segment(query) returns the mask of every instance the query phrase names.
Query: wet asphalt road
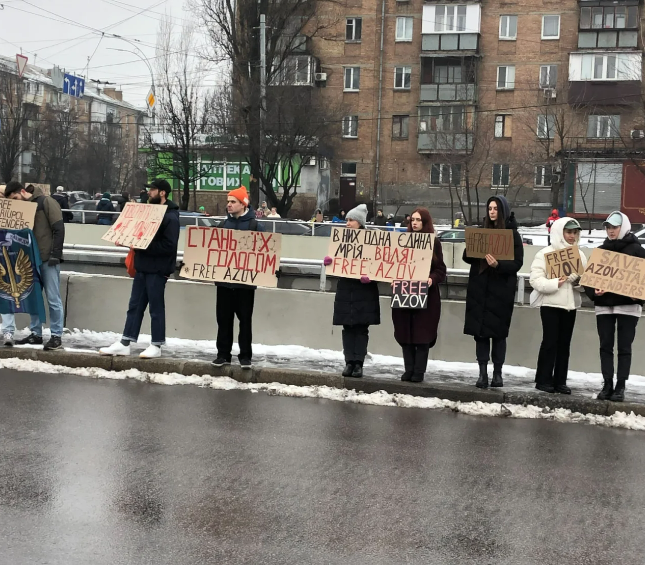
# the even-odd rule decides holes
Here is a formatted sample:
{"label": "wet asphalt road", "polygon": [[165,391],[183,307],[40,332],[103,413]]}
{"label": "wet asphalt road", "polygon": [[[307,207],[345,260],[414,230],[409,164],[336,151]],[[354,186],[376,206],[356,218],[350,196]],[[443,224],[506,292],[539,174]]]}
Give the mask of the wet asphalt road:
{"label": "wet asphalt road", "polygon": [[190,386],[158,386],[129,381],[100,381],[74,376],[22,373],[0,369],[0,565],[293,564],[427,564],[592,565],[642,564],[645,535],[645,437],[644,433],[554,422],[479,418],[438,411],[365,406],[313,399],[295,399],[236,391],[217,391]]}

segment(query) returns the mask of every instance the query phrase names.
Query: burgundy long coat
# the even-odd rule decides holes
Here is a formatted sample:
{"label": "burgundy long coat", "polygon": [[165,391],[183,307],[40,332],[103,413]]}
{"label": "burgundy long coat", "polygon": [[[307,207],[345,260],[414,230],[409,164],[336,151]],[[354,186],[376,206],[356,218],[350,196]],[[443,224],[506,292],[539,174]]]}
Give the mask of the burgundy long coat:
{"label": "burgundy long coat", "polygon": [[429,344],[433,346],[436,341],[441,312],[441,304],[439,286],[446,278],[446,266],[444,262],[441,244],[439,240],[435,238],[435,251],[431,265],[429,277],[434,282],[428,291],[428,304],[426,309],[392,309],[392,316],[394,327],[394,336],[399,345],[418,344]]}

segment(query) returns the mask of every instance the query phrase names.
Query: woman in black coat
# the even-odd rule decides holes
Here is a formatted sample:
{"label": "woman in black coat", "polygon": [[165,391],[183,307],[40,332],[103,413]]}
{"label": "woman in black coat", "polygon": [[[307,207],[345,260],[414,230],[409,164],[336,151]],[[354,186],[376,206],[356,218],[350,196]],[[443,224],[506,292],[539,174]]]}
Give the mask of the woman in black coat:
{"label": "woman in black coat", "polygon": [[491,255],[487,255],[485,259],[469,258],[464,250],[463,260],[471,265],[468,282],[464,334],[474,336],[476,343],[476,355],[480,370],[480,374],[476,386],[480,388],[488,388],[488,377],[487,368],[491,353],[491,339],[494,369],[491,387],[503,387],[502,370],[506,354],[506,339],[509,333],[515,298],[517,282],[517,274],[523,263],[523,244],[517,229],[517,224],[505,196],[492,196],[487,203],[487,213],[483,227],[487,229],[513,229],[514,249],[514,260],[497,260]]}
{"label": "woman in black coat", "polygon": [[[336,291],[334,306],[333,325],[343,325],[342,340],[346,366],[342,374],[345,377],[352,377],[359,378],[363,376],[363,366],[367,351],[369,336],[369,325],[380,325],[380,312],[378,284],[364,275],[361,279],[339,278]],[[367,207],[362,204],[346,213],[347,222],[346,227],[352,229],[365,229],[367,213]],[[325,265],[331,264],[332,258],[327,256],[324,261]]]}

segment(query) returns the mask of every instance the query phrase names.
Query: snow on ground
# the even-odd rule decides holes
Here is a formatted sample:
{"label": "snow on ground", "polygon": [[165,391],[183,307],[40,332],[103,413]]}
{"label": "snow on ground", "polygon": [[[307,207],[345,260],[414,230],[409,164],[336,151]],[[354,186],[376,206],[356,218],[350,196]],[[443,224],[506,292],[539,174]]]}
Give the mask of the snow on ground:
{"label": "snow on ground", "polygon": [[243,390],[255,393],[263,392],[267,394],[303,398],[314,398],[367,405],[427,409],[449,409],[455,412],[473,416],[504,417],[523,419],[543,419],[566,423],[584,423],[609,427],[645,431],[645,418],[633,414],[617,413],[611,416],[585,415],[565,409],[554,409],[495,403],[469,402],[463,403],[434,398],[424,398],[398,394],[390,394],[383,391],[367,394],[350,390],[333,388],[325,386],[298,386],[275,383],[265,384],[241,383],[227,377],[217,377],[193,375],[185,376],[175,373],[148,373],[133,369],[125,371],[109,371],[97,368],[71,368],[33,360],[23,360],[15,359],[0,359],[0,368],[43,373],[68,374],[99,379],[130,379],[161,385],[193,385],[220,390]]}

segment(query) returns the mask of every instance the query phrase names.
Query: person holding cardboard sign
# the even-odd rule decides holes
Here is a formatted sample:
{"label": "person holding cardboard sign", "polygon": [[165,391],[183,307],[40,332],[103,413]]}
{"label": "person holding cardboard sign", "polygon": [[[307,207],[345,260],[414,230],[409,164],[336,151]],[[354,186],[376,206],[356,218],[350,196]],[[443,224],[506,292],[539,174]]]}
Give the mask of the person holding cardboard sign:
{"label": "person holding cardboard sign", "polygon": [[[392,317],[394,328],[394,337],[402,348],[405,370],[401,378],[402,381],[423,382],[430,349],[435,345],[437,338],[437,333],[441,312],[441,304],[439,286],[446,278],[446,267],[443,258],[441,242],[435,238],[432,260],[428,281],[428,300],[427,307],[423,309],[414,309],[392,308]],[[435,233],[432,217],[426,208],[418,208],[412,213],[407,232]]]}
{"label": "person holding cardboard sign", "polygon": [[517,273],[523,265],[523,244],[517,229],[517,223],[506,198],[502,196],[492,196],[487,203],[487,212],[483,227],[487,229],[511,229],[513,233],[513,260],[498,260],[489,254],[483,259],[469,257],[464,249],[463,260],[471,266],[468,280],[464,334],[473,336],[476,343],[476,355],[480,370],[479,378],[476,384],[477,388],[488,388],[488,362],[491,356],[491,340],[494,369],[491,387],[503,387],[502,370],[506,353],[506,339],[508,335],[513,311],[517,281]]}
{"label": "person holding cardboard sign", "polygon": [[[625,296],[585,287],[588,297],[595,302],[596,321],[600,344],[600,359],[604,385],[597,397],[600,400],[608,400],[619,402],[624,400],[625,387],[630,373],[632,354],[632,346],[635,336],[637,324],[642,314],[643,301]],[[631,231],[631,223],[628,217],[619,211],[611,213],[603,224],[608,237],[599,248],[634,257],[645,258],[645,251],[636,237]],[[616,384],[614,388],[614,345],[617,329],[617,340],[618,360],[616,374]]]}
{"label": "person holding cardboard sign", "polygon": [[[342,335],[343,350],[345,358],[346,366],[342,374],[345,377],[361,378],[369,340],[369,325],[380,325],[380,309],[378,287],[377,283],[362,275],[361,279],[339,278],[337,286],[334,304],[333,325],[343,326]],[[368,209],[365,204],[361,204],[346,214],[346,227],[352,229],[365,229]],[[331,264],[333,260],[330,256],[326,256],[323,261],[326,266]]]}
{"label": "person holding cardboard sign", "polygon": [[[537,252],[531,267],[530,283],[534,290],[531,296],[531,306],[540,308],[543,336],[538,358],[535,380],[537,389],[550,393],[571,394],[571,389],[566,385],[570,352],[570,346],[576,318],[576,311],[581,305],[581,293],[584,289],[579,285],[580,277],[577,271],[570,273],[571,269],[555,269],[556,265],[549,266],[545,256],[560,250],[561,263],[574,254],[568,254],[579,242],[581,227],[577,220],[565,217],[555,220],[551,227],[551,245]],[[583,269],[586,265],[586,258],[584,254],[578,254]],[[552,277],[550,270],[561,276]]]}

